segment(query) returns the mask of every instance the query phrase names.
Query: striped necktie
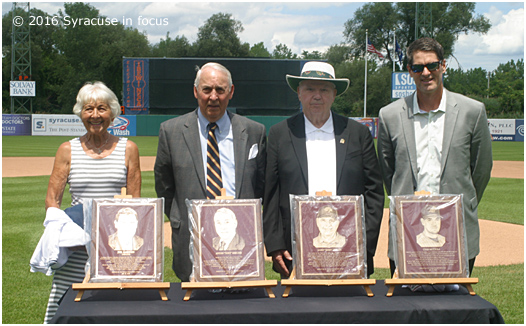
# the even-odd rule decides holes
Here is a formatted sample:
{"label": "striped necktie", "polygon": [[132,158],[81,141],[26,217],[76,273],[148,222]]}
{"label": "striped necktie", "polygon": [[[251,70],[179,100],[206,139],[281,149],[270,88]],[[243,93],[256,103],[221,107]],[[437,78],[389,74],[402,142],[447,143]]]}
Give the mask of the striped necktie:
{"label": "striped necktie", "polygon": [[206,191],[207,199],[215,199],[215,197],[221,195],[221,189],[223,188],[220,163],[219,150],[217,140],[215,135],[215,131],[217,127],[217,123],[209,123],[208,127],[207,148],[207,174]]}

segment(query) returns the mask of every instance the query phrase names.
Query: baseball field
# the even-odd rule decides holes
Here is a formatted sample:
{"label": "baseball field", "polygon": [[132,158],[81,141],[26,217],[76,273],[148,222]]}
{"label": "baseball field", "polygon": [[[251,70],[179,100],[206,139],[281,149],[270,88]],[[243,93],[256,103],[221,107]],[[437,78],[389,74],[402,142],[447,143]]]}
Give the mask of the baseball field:
{"label": "baseball field", "polygon": [[[2,323],[42,323],[52,278],[39,273],[29,273],[29,260],[44,229],[42,223],[45,217],[44,200],[56,150],[60,144],[73,137],[45,137],[12,136],[2,137]],[[507,323],[524,323],[524,142],[493,142],[494,166],[490,182],[479,207],[479,214],[481,230],[481,252],[476,261],[473,277],[479,277],[479,283],[473,286],[476,293],[497,306]],[[157,146],[157,137],[130,137],[138,144],[141,156],[142,197],[156,197],[154,188],[153,167]],[[387,255],[387,220],[385,213],[375,260],[376,271],[373,277],[377,279],[389,278]],[[166,240],[165,257],[165,282],[178,282],[171,268],[171,244]],[[64,193],[63,208],[69,207],[71,201],[68,190]],[[271,271],[267,262],[267,279],[278,279],[278,275]]]}

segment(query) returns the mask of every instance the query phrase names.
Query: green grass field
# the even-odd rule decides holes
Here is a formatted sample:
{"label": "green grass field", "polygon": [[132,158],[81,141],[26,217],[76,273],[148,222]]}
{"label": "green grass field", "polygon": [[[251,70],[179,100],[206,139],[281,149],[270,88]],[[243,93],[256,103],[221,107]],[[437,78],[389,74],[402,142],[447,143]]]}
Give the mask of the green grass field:
{"label": "green grass field", "polygon": [[[44,229],[42,225],[45,216],[44,203],[49,176],[2,178],[2,322],[8,324],[31,324],[42,323],[52,279],[40,273],[29,273],[29,261],[35,247]],[[497,306],[507,323],[524,323],[524,264],[505,266],[475,267],[473,276],[479,278],[479,283],[473,286],[478,295]],[[512,179],[492,179],[486,191],[480,207],[480,217],[493,220],[524,225],[524,181]],[[59,145],[72,137],[11,137],[3,137],[3,156],[53,156]],[[514,143],[494,142],[493,146],[494,150],[494,160],[523,160],[523,143]],[[155,156],[157,144],[157,137],[132,137],[139,147],[142,156]],[[155,197],[153,172],[142,172],[142,197]],[[171,268],[171,249],[165,248],[165,282],[179,282]],[[390,277],[388,269],[377,269],[372,278],[385,279]],[[266,278],[271,279],[280,279],[266,263]],[[63,208],[68,207],[71,201],[69,192],[65,191],[63,203]]]}
{"label": "green grass field", "polygon": [[[25,136],[7,136],[2,138],[2,156],[7,157],[54,157],[57,150],[60,144],[73,138],[69,136],[43,136],[39,137]],[[524,142],[492,142],[493,160],[512,161],[524,161]],[[155,156],[157,151],[158,137],[151,136],[128,137],[138,145],[141,156]]]}

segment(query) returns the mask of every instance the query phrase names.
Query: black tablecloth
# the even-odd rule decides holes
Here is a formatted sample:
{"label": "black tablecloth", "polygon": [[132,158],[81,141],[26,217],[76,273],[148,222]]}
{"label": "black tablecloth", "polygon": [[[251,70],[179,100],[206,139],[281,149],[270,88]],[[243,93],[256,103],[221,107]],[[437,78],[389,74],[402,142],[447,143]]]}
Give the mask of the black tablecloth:
{"label": "black tablecloth", "polygon": [[185,291],[180,289],[180,283],[172,283],[167,295],[170,300],[162,302],[158,290],[102,290],[86,291],[80,302],[74,302],[77,291],[68,290],[51,323],[277,323],[281,324],[296,323],[497,323],[505,323],[496,306],[478,296],[471,296],[463,286],[458,292],[440,293],[414,293],[407,289],[396,288],[392,297],[386,297],[387,287],[379,280],[376,285],[371,287],[375,297],[368,297],[361,286],[323,286],[293,287],[289,298],[281,298],[285,287],[279,285],[273,288],[276,298],[268,298],[261,287],[244,293],[211,293],[207,290],[194,290],[190,301],[182,301]]}

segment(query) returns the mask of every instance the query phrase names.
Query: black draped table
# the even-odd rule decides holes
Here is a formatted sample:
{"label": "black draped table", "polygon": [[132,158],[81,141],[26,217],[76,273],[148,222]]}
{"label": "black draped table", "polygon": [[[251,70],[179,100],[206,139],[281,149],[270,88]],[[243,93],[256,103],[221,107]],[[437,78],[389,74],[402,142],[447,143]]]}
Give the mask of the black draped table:
{"label": "black draped table", "polygon": [[180,289],[180,283],[172,283],[167,295],[170,300],[162,302],[158,290],[138,290],[134,289],[85,291],[81,301],[74,302],[77,291],[68,290],[51,323],[275,323],[279,324],[300,323],[373,323],[379,324],[392,323],[504,323],[502,316],[495,306],[477,295],[472,297],[463,286],[458,292],[440,293],[430,293],[414,292],[397,286],[392,297],[385,297],[388,289],[380,279],[376,285],[371,287],[374,297],[368,297],[361,286],[325,286],[292,287],[292,292],[288,298],[281,297],[285,287],[280,285],[272,288],[277,298],[268,298],[262,288],[253,289],[243,293],[212,293],[207,290],[194,290],[190,301],[182,301],[185,291]]}

